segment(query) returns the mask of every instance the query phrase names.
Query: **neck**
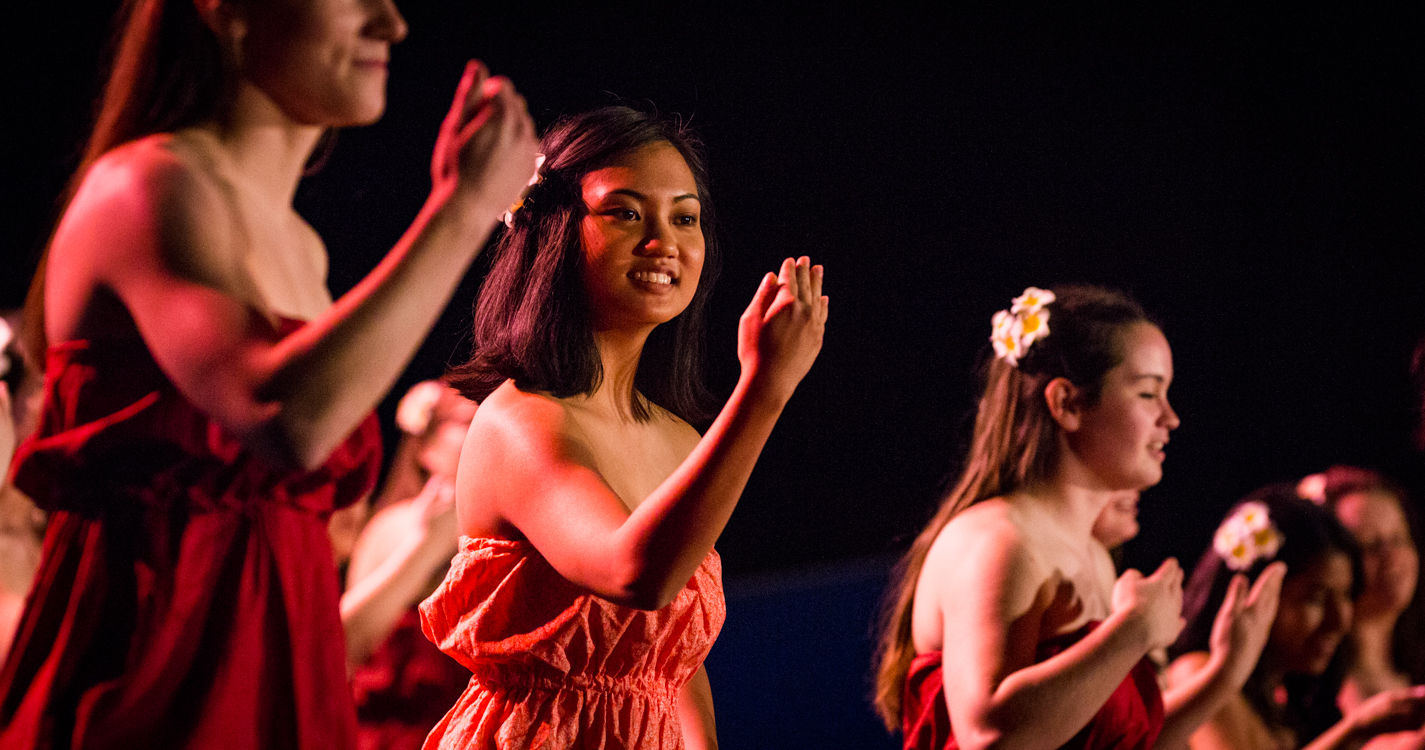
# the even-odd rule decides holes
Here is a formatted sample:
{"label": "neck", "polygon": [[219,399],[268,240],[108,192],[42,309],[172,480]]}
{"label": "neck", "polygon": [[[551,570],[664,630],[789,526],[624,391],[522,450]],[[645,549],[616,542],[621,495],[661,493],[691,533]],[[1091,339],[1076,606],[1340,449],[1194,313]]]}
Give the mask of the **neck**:
{"label": "neck", "polygon": [[217,140],[229,159],[231,167],[244,182],[255,187],[260,194],[280,199],[290,207],[307,161],[325,128],[321,126],[295,122],[262,91],[249,83],[241,82],[226,116],[199,127]]}
{"label": "neck", "polygon": [[630,330],[620,329],[599,330],[594,332],[595,343],[602,364],[603,376],[598,387],[588,400],[606,407],[621,418],[627,420],[633,420],[633,404],[636,397],[635,381],[643,347],[653,327]]}
{"label": "neck", "polygon": [[1026,488],[1025,494],[1029,501],[1054,518],[1060,527],[1070,531],[1077,536],[1091,537],[1094,523],[1112,497],[1115,491],[1098,487],[1073,466],[1062,463],[1053,477],[1048,480]]}

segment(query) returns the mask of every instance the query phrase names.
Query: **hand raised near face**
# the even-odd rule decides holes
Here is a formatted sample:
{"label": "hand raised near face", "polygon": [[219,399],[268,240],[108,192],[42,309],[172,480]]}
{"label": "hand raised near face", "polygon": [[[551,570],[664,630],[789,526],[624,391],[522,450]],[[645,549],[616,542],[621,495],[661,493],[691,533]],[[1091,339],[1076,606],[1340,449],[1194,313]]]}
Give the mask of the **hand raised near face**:
{"label": "hand raised near face", "polygon": [[814,266],[806,256],[796,260],[789,258],[783,261],[778,275],[767,274],[740,320],[738,353],[744,376],[751,378],[751,384],[773,398],[787,400],[814,362],[821,348],[829,301],[822,293],[823,267]]}
{"label": "hand raised near face", "polygon": [[534,175],[538,140],[524,100],[506,77],[490,77],[484,65],[472,60],[466,68],[457,89],[452,106],[441,124],[432,160],[433,190],[467,195],[481,210],[491,210],[489,220],[493,223],[503,211],[518,200]]}
{"label": "hand raised near face", "polygon": [[1240,689],[1255,667],[1268,638],[1276,612],[1286,568],[1285,563],[1275,562],[1263,570],[1249,590],[1247,579],[1241,575],[1234,576],[1214,621],[1209,640],[1211,658],[1222,662],[1233,685]]}
{"label": "hand raised near face", "polygon": [[1145,577],[1136,570],[1129,569],[1116,581],[1112,594],[1112,608],[1115,614],[1121,612],[1140,623],[1147,637],[1147,650],[1167,647],[1175,640],[1185,623],[1181,615],[1183,571],[1174,558],[1168,558],[1152,576]]}

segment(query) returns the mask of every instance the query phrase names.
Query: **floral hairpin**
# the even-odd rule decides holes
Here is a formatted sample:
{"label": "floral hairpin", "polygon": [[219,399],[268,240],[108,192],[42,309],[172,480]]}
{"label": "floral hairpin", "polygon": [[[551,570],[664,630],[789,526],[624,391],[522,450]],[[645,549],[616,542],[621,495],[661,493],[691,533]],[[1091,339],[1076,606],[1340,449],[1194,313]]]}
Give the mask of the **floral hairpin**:
{"label": "floral hairpin", "polygon": [[997,312],[992,319],[992,334],[990,338],[997,356],[1012,366],[1017,366],[1018,361],[1033,342],[1048,336],[1050,331],[1048,325],[1050,313],[1046,306],[1055,301],[1056,297],[1052,291],[1029,287],[1019,297],[1013,298],[1010,309]]}
{"label": "floral hairpin", "polygon": [[436,405],[445,391],[445,386],[434,380],[421,381],[413,386],[399,402],[396,413],[396,423],[405,433],[418,436],[423,434],[429,427]]}
{"label": "floral hairpin", "polygon": [[1296,487],[1297,495],[1303,499],[1308,500],[1320,506],[1326,504],[1327,476],[1325,472],[1308,475],[1299,481]]}
{"label": "floral hairpin", "polygon": [[1267,506],[1259,502],[1247,502],[1238,507],[1221,525],[1214,535],[1213,548],[1230,569],[1238,571],[1248,570],[1257,560],[1274,557],[1284,541],[1284,535],[1272,524]]}
{"label": "floral hairpin", "polygon": [[529,189],[541,183],[544,178],[544,174],[541,170],[546,160],[545,154],[536,154],[535,171],[528,183],[526,189],[512,206],[502,214],[502,220],[507,228],[513,228],[514,215],[525,203],[529,193]]}

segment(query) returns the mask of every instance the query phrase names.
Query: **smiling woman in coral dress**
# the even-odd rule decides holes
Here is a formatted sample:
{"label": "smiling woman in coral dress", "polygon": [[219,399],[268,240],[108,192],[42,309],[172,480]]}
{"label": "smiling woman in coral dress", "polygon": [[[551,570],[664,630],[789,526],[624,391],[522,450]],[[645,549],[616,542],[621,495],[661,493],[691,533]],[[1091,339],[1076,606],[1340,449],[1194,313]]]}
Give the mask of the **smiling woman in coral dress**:
{"label": "smiling woman in coral dress", "polygon": [[405,22],[390,2],[311,2],[304,0],[132,0],[86,159],[31,292],[32,350],[48,350],[44,407],[38,432],[18,451],[14,483],[52,513],[35,585],[0,681],[0,746],[7,748],[354,748],[356,716],[349,697],[327,516],[370,491],[381,441],[370,411],[404,368],[505,207],[518,198],[534,167],[536,139],[523,101],[508,83],[469,66],[436,142],[430,197],[412,227],[376,270],[334,304],[325,288],[326,247],[291,205],[304,165],[326,128],[373,122],[384,111],[389,48],[406,34]]}
{"label": "smiling woman in coral dress", "polygon": [[463,544],[443,585],[421,606],[426,634],[475,673],[469,688],[427,740],[426,748],[703,748],[716,746],[709,680],[701,664],[724,618],[718,555],[712,550],[784,405],[819,353],[829,303],[821,294],[822,270],[802,257],[765,276],[741,319],[737,344],[742,374],[730,399],[701,438],[691,425],[706,413],[698,373],[704,316],[718,262],[710,198],[701,158],[681,128],[627,108],[612,107],[569,118],[545,135],[543,179],[513,216],[477,305],[473,359],[451,379],[467,396],[480,402],[457,473],[456,502]]}

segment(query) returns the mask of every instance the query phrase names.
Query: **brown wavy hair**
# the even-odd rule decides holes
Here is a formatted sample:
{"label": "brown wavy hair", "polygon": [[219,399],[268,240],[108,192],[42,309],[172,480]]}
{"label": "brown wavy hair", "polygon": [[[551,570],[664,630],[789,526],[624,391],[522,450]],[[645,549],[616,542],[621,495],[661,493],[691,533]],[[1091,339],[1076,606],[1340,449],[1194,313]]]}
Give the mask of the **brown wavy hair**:
{"label": "brown wavy hair", "polygon": [[911,638],[911,622],[916,587],[928,552],[941,531],[957,514],[980,501],[1009,494],[1050,478],[1059,461],[1059,429],[1048,408],[1043,392],[1050,381],[1064,377],[1083,391],[1086,404],[1097,403],[1105,374],[1124,360],[1120,336],[1131,324],[1153,322],[1136,302],[1120,292],[1093,286],[1054,286],[1056,300],[1049,306],[1051,335],[1032,343],[1014,367],[996,356],[989,361],[969,452],[960,476],[925,529],[920,533],[893,573],[893,584],[884,602],[874,673],[873,705],[890,731],[900,729],[904,684],[915,653]]}

